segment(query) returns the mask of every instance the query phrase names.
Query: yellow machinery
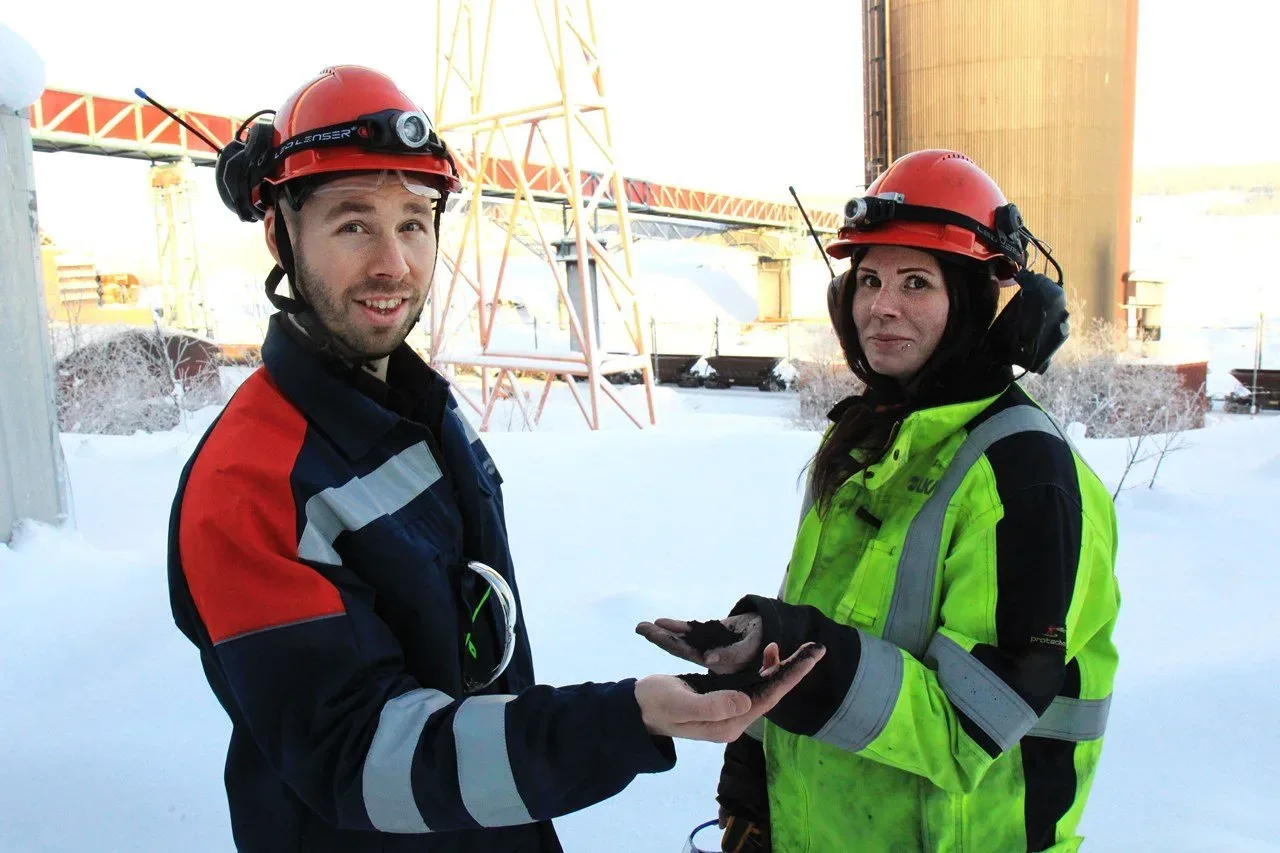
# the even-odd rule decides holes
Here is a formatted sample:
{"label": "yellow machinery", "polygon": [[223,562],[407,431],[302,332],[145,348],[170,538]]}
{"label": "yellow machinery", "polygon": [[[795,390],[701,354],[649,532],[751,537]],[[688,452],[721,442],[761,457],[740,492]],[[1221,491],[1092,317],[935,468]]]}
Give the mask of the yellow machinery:
{"label": "yellow machinery", "polygon": [[153,326],[154,314],[150,308],[140,303],[141,287],[138,278],[130,273],[100,273],[92,263],[63,251],[46,234],[41,237],[41,257],[46,305],[50,321],[72,325],[89,324],[113,324]]}

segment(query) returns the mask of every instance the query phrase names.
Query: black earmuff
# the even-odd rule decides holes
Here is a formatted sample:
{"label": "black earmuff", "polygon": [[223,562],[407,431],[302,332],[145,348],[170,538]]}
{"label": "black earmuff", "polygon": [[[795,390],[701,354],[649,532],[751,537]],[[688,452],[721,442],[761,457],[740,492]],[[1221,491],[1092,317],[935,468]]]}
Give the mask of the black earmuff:
{"label": "black earmuff", "polygon": [[1070,327],[1065,291],[1061,285],[1046,276],[1030,270],[1022,270],[1014,277],[1020,290],[1005,307],[991,328],[990,334],[1003,342],[1006,355],[1010,362],[1032,373],[1043,374],[1050,366],[1052,358],[1069,337]]}
{"label": "black earmuff", "polygon": [[838,313],[845,284],[852,271],[850,269],[832,278],[829,284],[827,292],[827,305],[830,319],[834,327],[838,327]]}
{"label": "black earmuff", "polygon": [[[274,129],[271,123],[250,119],[240,130],[235,138],[224,147],[218,157],[215,168],[215,178],[219,195],[224,204],[244,222],[253,222],[263,220],[265,213],[265,207],[260,200],[255,203],[253,195],[266,175],[267,157],[272,147]],[[248,133],[245,140],[240,139],[247,125]]]}

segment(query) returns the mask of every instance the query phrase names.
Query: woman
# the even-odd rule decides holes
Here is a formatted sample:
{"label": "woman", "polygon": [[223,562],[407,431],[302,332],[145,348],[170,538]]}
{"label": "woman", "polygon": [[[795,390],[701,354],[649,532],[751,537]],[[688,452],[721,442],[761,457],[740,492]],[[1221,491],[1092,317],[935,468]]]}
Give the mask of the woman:
{"label": "woman", "polygon": [[[767,717],[762,743],[745,736],[728,747],[718,793],[726,850],[827,851],[1074,851],[1081,843],[1076,831],[1100,753],[1118,655],[1110,638],[1120,604],[1114,569],[1117,529],[1110,495],[1053,423],[1014,381],[1015,368],[1042,372],[1067,333],[1061,285],[1027,269],[1027,243],[1039,245],[993,181],[963,154],[924,150],[902,157],[846,209],[846,224],[827,252],[852,264],[831,283],[831,317],[851,370],[866,383],[866,393],[841,402],[812,465],[803,517],[779,599],[747,596],[724,621],[742,639],[716,649],[685,641],[690,623],[664,619],[637,629],[657,645],[724,675],[746,670],[766,642],[780,642],[783,654],[810,639],[826,646],[826,658]],[[996,319],[1000,283],[1012,277],[1020,289]]]}

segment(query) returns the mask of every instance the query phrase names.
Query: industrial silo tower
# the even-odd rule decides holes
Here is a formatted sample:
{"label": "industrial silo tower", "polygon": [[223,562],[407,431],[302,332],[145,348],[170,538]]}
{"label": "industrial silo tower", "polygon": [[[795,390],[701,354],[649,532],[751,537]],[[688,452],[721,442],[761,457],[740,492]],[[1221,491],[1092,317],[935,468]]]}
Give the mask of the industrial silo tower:
{"label": "industrial silo tower", "polygon": [[1116,319],[1124,298],[1123,277],[1128,267],[1138,0],[863,0],[867,183],[897,157],[920,148],[949,148],[966,153],[998,182],[1038,236],[1049,243],[1065,271],[1069,295],[1086,302],[1087,315]]}

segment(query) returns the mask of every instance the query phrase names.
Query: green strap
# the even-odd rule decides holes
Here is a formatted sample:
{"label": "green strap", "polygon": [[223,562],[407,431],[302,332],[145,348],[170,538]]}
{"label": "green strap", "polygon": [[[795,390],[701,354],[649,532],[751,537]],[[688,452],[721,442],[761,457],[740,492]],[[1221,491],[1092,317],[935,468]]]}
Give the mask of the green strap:
{"label": "green strap", "polygon": [[[471,615],[471,622],[473,627],[481,610],[488,599],[492,591],[491,586],[486,590],[480,601],[474,610]],[[472,639],[472,632],[469,630],[465,636],[464,643],[473,660],[478,659],[478,652]]]}

